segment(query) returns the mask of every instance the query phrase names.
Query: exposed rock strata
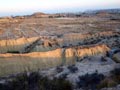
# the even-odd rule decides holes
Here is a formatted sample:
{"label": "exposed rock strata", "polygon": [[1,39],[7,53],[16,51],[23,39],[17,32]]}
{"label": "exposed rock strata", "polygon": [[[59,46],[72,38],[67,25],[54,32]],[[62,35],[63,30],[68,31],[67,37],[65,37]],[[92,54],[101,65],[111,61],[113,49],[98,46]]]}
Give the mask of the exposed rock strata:
{"label": "exposed rock strata", "polygon": [[17,39],[1,40],[0,43],[0,53],[15,52],[13,51],[17,52],[15,51],[20,52],[22,50],[27,46],[28,46],[38,39],[38,37],[28,38],[23,38],[25,37]]}
{"label": "exposed rock strata", "polygon": [[8,54],[10,53],[4,54],[0,54],[0,76],[7,75],[11,74],[16,73],[27,71],[34,71],[39,69],[43,69],[57,66],[65,64],[66,65],[70,65],[75,63],[76,59],[77,58],[81,58],[85,56],[89,56],[101,54],[105,54],[106,52],[110,50],[106,45],[93,45],[95,46],[83,47],[82,48],[80,47],[64,48],[60,48],[52,51],[42,52],[35,52],[24,54]]}
{"label": "exposed rock strata", "polygon": [[[41,37],[25,38],[14,39],[2,40],[0,42],[0,53],[3,53],[15,51],[24,53],[25,52],[29,52],[34,51],[34,52],[38,51],[36,52],[43,51],[48,51],[56,49],[60,47],[64,47],[83,45],[88,44],[88,45],[92,44],[96,44],[102,40],[106,39],[110,39],[114,37],[120,37],[120,33],[116,32],[108,31],[110,32],[103,32],[91,34],[89,33],[85,34],[81,34],[77,33],[64,35],[63,38],[55,38],[53,40],[51,36],[51,38],[49,37]],[[104,41],[103,43],[105,43]]]}

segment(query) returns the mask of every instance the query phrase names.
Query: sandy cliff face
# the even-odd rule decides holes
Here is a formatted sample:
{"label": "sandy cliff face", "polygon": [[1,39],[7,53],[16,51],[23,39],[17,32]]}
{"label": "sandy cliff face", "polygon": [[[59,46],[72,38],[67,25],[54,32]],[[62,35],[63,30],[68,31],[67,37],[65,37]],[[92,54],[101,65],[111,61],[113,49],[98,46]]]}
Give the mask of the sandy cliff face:
{"label": "sandy cliff face", "polygon": [[43,69],[57,66],[62,65],[70,65],[75,63],[76,62],[76,58],[81,58],[85,56],[89,56],[101,54],[102,52],[102,54],[106,53],[109,49],[106,45],[93,45],[95,46],[85,47],[81,47],[83,48],[78,47],[66,48],[60,48],[55,50],[43,52],[35,52],[23,54],[0,54],[0,76],[7,75],[15,73],[18,73],[26,71],[34,71],[39,69]]}
{"label": "sandy cliff face", "polygon": [[38,37],[28,38],[26,38],[22,37],[24,38],[14,39],[4,40],[0,40],[0,53],[15,52],[13,51],[17,52],[21,52],[19,51],[23,50],[23,48],[29,45],[38,39]]}
{"label": "sandy cliff face", "polygon": [[[56,49],[59,47],[67,46],[71,46],[71,45],[75,46],[81,44],[83,44],[87,42],[90,44],[94,42],[95,44],[95,42],[99,42],[99,38],[100,39],[108,38],[116,36],[120,36],[119,33],[110,31],[108,32],[103,32],[91,34],[90,33],[84,34],[75,33],[73,34],[68,34],[64,36],[62,37],[64,38],[55,38],[54,40],[50,39],[49,39],[44,40],[43,38],[43,41],[39,40],[40,37],[24,38],[25,37],[17,39],[16,39],[0,40],[0,53],[15,52],[26,52],[26,49],[28,50],[27,52],[34,51],[34,52],[38,51],[36,52],[43,51],[48,51]],[[38,43],[41,42],[43,43]],[[42,39],[42,37],[40,38]],[[34,43],[35,42],[37,43]]]}
{"label": "sandy cliff face", "polygon": [[0,54],[0,76],[5,75],[13,74],[22,72],[27,71],[34,71],[39,69],[43,69],[53,67],[60,65],[61,65],[62,61],[61,62],[62,56],[61,58],[62,51],[61,49],[57,49],[53,51],[43,52],[38,52],[23,54]]}
{"label": "sandy cliff face", "polygon": [[85,47],[84,48],[78,47],[76,50],[76,56],[80,58],[86,56],[92,56],[100,54],[106,54],[106,52],[110,50],[110,48],[103,44],[102,45],[98,45],[94,46],[93,44],[93,46]]}

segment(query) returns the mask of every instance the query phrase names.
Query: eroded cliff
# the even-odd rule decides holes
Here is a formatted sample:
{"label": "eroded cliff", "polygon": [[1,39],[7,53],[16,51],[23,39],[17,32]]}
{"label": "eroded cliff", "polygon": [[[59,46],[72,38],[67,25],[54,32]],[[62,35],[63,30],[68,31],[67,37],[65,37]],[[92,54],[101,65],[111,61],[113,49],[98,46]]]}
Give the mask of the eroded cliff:
{"label": "eroded cliff", "polygon": [[34,71],[48,68],[62,65],[71,65],[75,63],[76,61],[76,59],[78,59],[82,58],[86,56],[89,56],[101,54],[107,54],[105,53],[111,49],[105,45],[92,45],[94,46],[84,47],[78,47],[64,48],[60,48],[55,50],[43,52],[35,52],[23,54],[12,54],[8,53],[4,54],[0,54],[0,76],[18,73],[26,71]]}

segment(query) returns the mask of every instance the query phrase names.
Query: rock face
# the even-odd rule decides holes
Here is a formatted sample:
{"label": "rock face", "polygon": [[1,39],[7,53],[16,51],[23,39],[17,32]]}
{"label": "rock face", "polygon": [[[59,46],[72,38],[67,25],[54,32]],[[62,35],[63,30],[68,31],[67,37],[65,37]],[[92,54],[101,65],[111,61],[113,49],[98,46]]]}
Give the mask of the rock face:
{"label": "rock face", "polygon": [[62,65],[70,65],[75,63],[76,62],[76,58],[82,58],[82,57],[95,55],[102,54],[106,53],[109,49],[106,45],[93,45],[95,46],[84,47],[80,48],[80,47],[62,48],[59,48],[55,50],[43,52],[35,52],[23,54],[0,54],[0,76],[8,75],[11,74],[18,73],[26,71],[34,71],[40,69],[44,69],[57,66]]}
{"label": "rock face", "polygon": [[28,38],[23,38],[25,37],[17,39],[1,40],[0,43],[0,53],[14,52],[21,52],[19,51],[23,50],[23,48],[29,45],[38,39],[38,37]]}
{"label": "rock face", "polygon": [[12,74],[18,73],[26,71],[35,71],[39,69],[43,69],[57,66],[62,64],[62,49],[56,49],[56,50],[45,52],[36,52],[25,54],[0,54],[0,76],[2,76]]}
{"label": "rock face", "polygon": [[111,49],[109,48],[105,45],[103,44],[104,45],[99,45],[93,46],[89,47],[91,46],[83,48],[78,47],[76,50],[76,53],[77,57],[81,58],[82,57],[87,56],[91,56],[100,54],[104,54]]}
{"label": "rock face", "polygon": [[113,60],[118,63],[120,63],[120,52],[117,53],[113,55]]}
{"label": "rock face", "polygon": [[[72,45],[75,46],[81,44],[83,45],[87,43],[88,45],[92,43],[93,44],[95,43],[96,45],[96,42],[99,42],[99,39],[106,38],[108,38],[116,36],[120,36],[119,33],[110,31],[108,32],[103,32],[91,34],[89,33],[83,34],[77,33],[79,34],[75,33],[77,34],[73,33],[75,34],[67,34],[62,37],[64,38],[56,38],[52,40],[53,39],[45,39],[41,41],[42,37],[38,37],[26,38],[25,37],[16,39],[0,40],[0,53],[15,52],[13,51],[18,52],[28,52],[32,51],[36,52],[37,50],[37,52],[42,51],[47,51],[57,49],[57,47],[62,47],[66,46],[68,47]],[[38,43],[41,42],[43,43]]]}

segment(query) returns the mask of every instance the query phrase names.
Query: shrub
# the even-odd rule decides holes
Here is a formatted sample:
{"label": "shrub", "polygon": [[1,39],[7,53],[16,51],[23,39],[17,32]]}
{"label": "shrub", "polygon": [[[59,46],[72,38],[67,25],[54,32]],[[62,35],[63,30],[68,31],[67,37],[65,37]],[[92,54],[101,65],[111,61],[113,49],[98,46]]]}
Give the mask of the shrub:
{"label": "shrub", "polygon": [[7,53],[21,53],[18,51],[7,51]]}
{"label": "shrub", "polygon": [[29,87],[28,79],[28,75],[25,73],[22,74],[17,76],[11,81],[7,82],[8,84],[7,85],[9,89],[10,90],[29,90],[28,86]]}
{"label": "shrub", "polygon": [[0,90],[9,90],[8,86],[5,84],[1,84],[0,82]]}
{"label": "shrub", "polygon": [[71,73],[75,73],[79,70],[78,69],[75,65],[71,65],[73,66],[69,66],[67,67]]}
{"label": "shrub", "polygon": [[27,75],[27,73],[22,74],[17,76],[12,80],[7,82],[7,84],[0,84],[0,90],[72,90],[72,84],[68,81],[61,78],[55,78],[51,80],[46,77],[41,76],[39,73],[35,72],[34,73],[30,73],[30,75]]}
{"label": "shrub", "polygon": [[79,88],[83,88],[85,90],[91,89],[94,90],[96,89],[98,84],[100,84],[100,82],[104,79],[104,75],[103,74],[99,74],[96,72],[92,74],[86,74],[83,76],[79,76],[79,82],[77,82],[78,89]]}
{"label": "shrub", "polygon": [[105,78],[105,79],[101,81],[101,83],[97,85],[97,89],[107,88],[116,86],[117,85],[117,81],[116,83],[113,79],[109,78]]}
{"label": "shrub", "polygon": [[118,84],[120,84],[120,68],[115,68],[115,69],[111,71],[111,75],[108,77],[107,77],[103,80],[101,82],[97,87],[99,89],[103,88],[107,87],[105,88],[114,87]]}
{"label": "shrub", "polygon": [[120,76],[120,68],[115,68],[115,69],[111,71],[111,74],[116,76]]}
{"label": "shrub", "polygon": [[101,57],[101,61],[104,62],[108,61],[107,60],[105,57]]}
{"label": "shrub", "polygon": [[63,68],[58,66],[56,69],[57,73],[61,73],[64,69]]}
{"label": "shrub", "polygon": [[42,83],[40,80],[40,84],[39,84],[41,88],[39,89],[42,90],[72,90],[72,84],[68,81],[61,78],[57,79],[57,78],[52,79],[54,80],[48,80],[46,77],[47,82],[43,79]]}
{"label": "shrub", "polygon": [[61,75],[60,74],[59,78],[64,79],[66,79],[68,74],[69,73],[65,73]]}
{"label": "shrub", "polygon": [[116,82],[120,84],[120,68],[115,68],[115,69],[111,71],[111,76]]}

